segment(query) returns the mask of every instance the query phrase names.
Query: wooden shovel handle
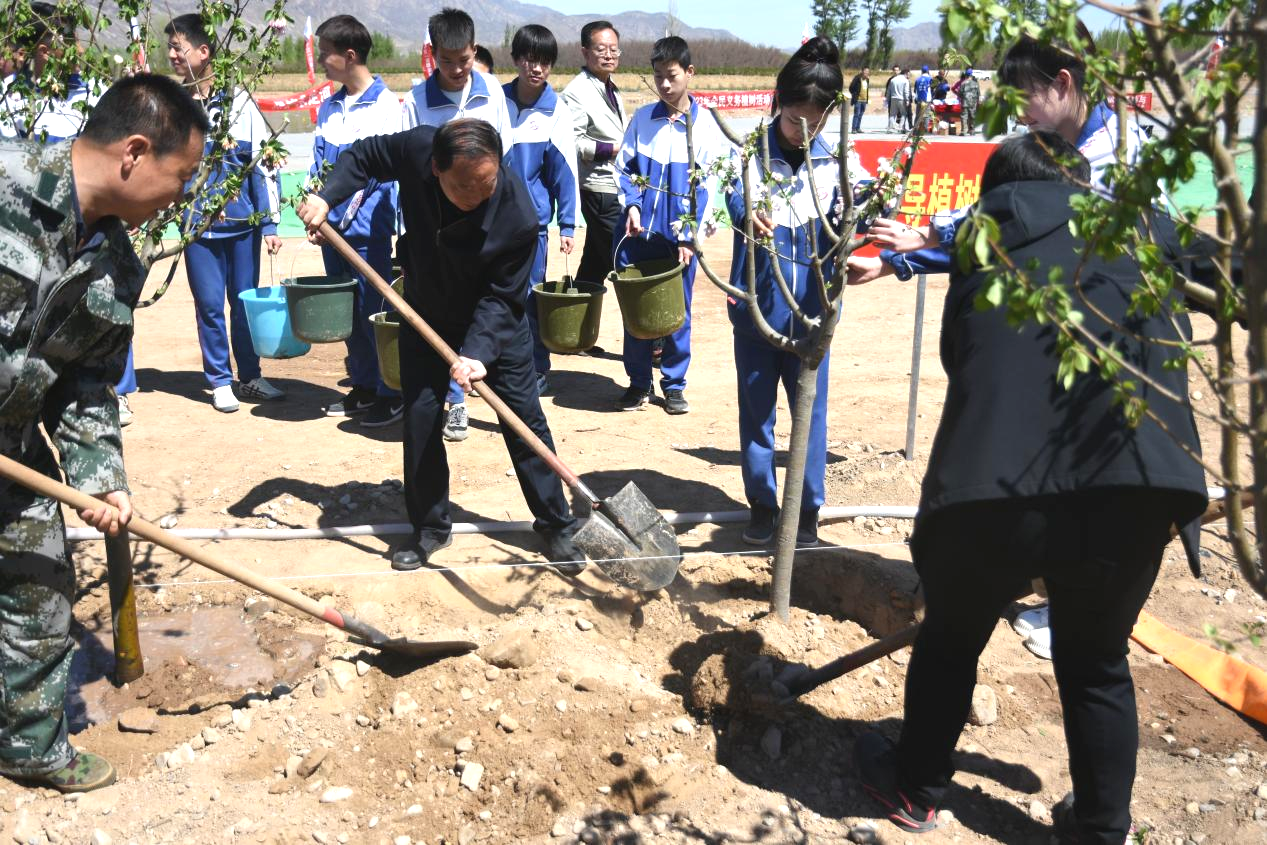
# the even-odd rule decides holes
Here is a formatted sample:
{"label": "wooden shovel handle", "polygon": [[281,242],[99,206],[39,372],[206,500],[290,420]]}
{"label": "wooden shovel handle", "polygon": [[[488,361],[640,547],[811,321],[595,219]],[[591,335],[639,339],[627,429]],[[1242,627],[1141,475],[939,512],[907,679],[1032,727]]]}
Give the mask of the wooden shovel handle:
{"label": "wooden shovel handle", "polygon": [[[188,541],[173,535],[154,524],[134,515],[126,527],[131,533],[276,599],[314,617],[343,629],[347,628],[345,617],[333,608],[327,608],[301,593],[247,569],[219,558]],[[79,511],[99,508],[102,501],[37,472],[5,456],[0,455],[0,475],[42,495],[60,502]]]}
{"label": "wooden shovel handle", "polygon": [[[458,355],[417,313],[338,233],[329,223],[325,221],[318,229],[321,236],[399,312],[407,323],[451,366],[458,361]],[[495,393],[490,387],[481,382],[476,385],[475,393],[491,407],[499,419],[532,448],[568,486],[590,499],[592,504],[599,505],[599,500],[578,477]]]}

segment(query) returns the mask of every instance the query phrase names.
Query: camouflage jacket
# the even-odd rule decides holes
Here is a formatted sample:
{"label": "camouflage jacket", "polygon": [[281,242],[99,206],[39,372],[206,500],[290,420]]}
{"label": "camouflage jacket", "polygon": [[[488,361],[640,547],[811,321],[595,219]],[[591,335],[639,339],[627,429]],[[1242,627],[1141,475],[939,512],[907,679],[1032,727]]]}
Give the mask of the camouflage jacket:
{"label": "camouflage jacket", "polygon": [[[69,484],[89,494],[127,489],[114,384],[121,378],[132,333],[133,311],[146,276],[119,218],[105,218],[81,248],[69,141],[46,146],[32,141],[0,140],[0,453],[55,477],[56,465],[39,426],[40,422],[58,450]],[[7,482],[0,482],[0,531],[11,535],[16,520],[49,514],[47,503]]]}

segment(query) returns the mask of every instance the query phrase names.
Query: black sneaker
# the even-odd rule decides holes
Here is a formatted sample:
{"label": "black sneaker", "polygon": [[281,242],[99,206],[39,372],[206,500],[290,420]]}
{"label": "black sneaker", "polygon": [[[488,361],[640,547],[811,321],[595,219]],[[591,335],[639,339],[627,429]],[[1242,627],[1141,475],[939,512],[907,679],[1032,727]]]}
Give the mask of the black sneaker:
{"label": "black sneaker", "polygon": [[375,391],[360,387],[353,387],[351,391],[338,401],[327,408],[326,415],[335,417],[346,416],[352,416],[367,412],[374,404],[377,398]]}
{"label": "black sneaker", "polygon": [[553,569],[561,574],[574,577],[584,570],[587,564],[585,556],[574,544],[570,531],[548,531],[543,533],[545,544],[545,553]]}
{"label": "black sneaker", "polygon": [[741,538],[747,543],[756,546],[766,546],[774,539],[777,523],[778,509],[758,504],[751,507],[748,525]]}
{"label": "black sneaker", "polygon": [[378,428],[385,427],[402,419],[404,405],[402,397],[379,397],[358,424],[363,428]]}
{"label": "black sneaker", "polygon": [[452,542],[451,535],[447,535],[440,543],[433,540],[424,543],[413,543],[398,550],[392,556],[391,569],[399,571],[413,571],[425,565],[434,553],[450,546]]}
{"label": "black sneaker", "polygon": [[536,382],[538,397],[544,397],[549,389],[549,383],[547,373],[537,373]]}
{"label": "black sneaker", "polygon": [[874,732],[868,732],[858,738],[854,747],[854,762],[864,789],[885,808],[888,819],[905,832],[916,834],[930,832],[937,828],[937,811],[935,807],[925,808],[915,805],[897,786],[896,748],[891,741]]}
{"label": "black sneaker", "polygon": [[667,413],[671,415],[679,415],[688,413],[690,409],[689,404],[684,396],[684,391],[681,389],[669,389],[664,392],[664,406]]}
{"label": "black sneaker", "polygon": [[803,509],[799,516],[796,544],[798,548],[810,548],[819,545],[819,540],[817,530],[819,513],[817,508]]}
{"label": "black sneaker", "polygon": [[653,388],[638,388],[631,385],[625,392],[616,404],[618,409],[624,411],[632,411],[639,410],[647,404],[653,392]]}

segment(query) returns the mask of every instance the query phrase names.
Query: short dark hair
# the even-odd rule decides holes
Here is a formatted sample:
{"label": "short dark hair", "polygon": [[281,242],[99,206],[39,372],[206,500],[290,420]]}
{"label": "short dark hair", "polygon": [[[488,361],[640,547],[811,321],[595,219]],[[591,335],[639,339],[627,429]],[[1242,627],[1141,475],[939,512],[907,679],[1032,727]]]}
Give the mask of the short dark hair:
{"label": "short dark hair", "polygon": [[1057,133],[1043,130],[1033,130],[1025,134],[1009,138],[1000,143],[988,158],[983,171],[980,190],[983,194],[1003,184],[1022,181],[1056,182],[1076,185],[1088,183],[1090,179],[1090,164],[1077,148]]}
{"label": "short dark hair", "polygon": [[475,158],[492,157],[499,161],[503,155],[501,138],[492,125],[484,120],[476,118],[459,118],[447,122],[438,129],[433,138],[432,156],[438,170],[442,172],[450,169],[456,158]]}
{"label": "short dark hair", "polygon": [[194,132],[206,136],[211,127],[204,109],[181,84],[166,76],[147,72],[119,79],[105,92],[90,114],[79,137],[99,146],[109,145],[136,133],[149,139],[155,155],[162,156],[185,148]]}
{"label": "short dark hair", "polygon": [[678,36],[666,36],[656,41],[653,46],[650,61],[653,68],[658,64],[667,63],[676,63],[684,70],[692,66],[689,47],[686,41]]}
{"label": "short dark hair", "polygon": [[350,50],[354,51],[360,64],[367,63],[372,47],[372,37],[368,29],[358,19],[351,15],[342,14],[330,18],[322,22],[314,32],[317,37],[327,41],[339,52]]}
{"label": "short dark hair", "polygon": [[514,35],[511,46],[512,57],[516,61],[523,59],[535,60],[552,65],[556,63],[558,55],[558,48],[556,39],[552,32],[544,26],[534,24],[530,24],[520,28]]}
{"label": "short dark hair", "polygon": [[827,109],[835,103],[844,86],[843,70],[841,69],[839,47],[831,40],[823,36],[817,36],[809,40],[798,49],[779,72],[776,78],[775,99],[772,105],[772,114],[785,106],[811,104],[816,108]]}
{"label": "short dark hair", "polygon": [[475,50],[474,60],[484,64],[488,72],[493,74],[495,67],[493,57],[488,48],[482,45],[476,45]]}
{"label": "short dark hair", "polygon": [[592,37],[594,33],[608,29],[612,31],[616,34],[618,41],[620,36],[619,32],[611,22],[606,20],[596,20],[588,23],[583,26],[581,30],[581,45],[588,49],[590,46]]}
{"label": "short dark hair", "polygon": [[429,17],[428,28],[431,41],[435,48],[447,50],[461,50],[475,45],[475,29],[473,19],[464,11],[446,6],[438,13]]}
{"label": "short dark hair", "polygon": [[207,27],[201,15],[196,13],[187,13],[174,18],[164,27],[164,32],[167,36],[180,35],[194,48],[205,46],[209,47],[209,54],[214,57],[216,52],[215,44],[208,33]]}

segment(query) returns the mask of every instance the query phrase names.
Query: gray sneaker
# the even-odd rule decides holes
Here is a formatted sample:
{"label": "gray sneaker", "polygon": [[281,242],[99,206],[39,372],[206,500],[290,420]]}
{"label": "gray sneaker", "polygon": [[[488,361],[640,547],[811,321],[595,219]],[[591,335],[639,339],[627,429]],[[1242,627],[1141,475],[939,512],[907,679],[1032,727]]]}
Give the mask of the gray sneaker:
{"label": "gray sneaker", "polygon": [[467,439],[469,418],[465,403],[458,403],[450,406],[444,428],[442,433],[445,440],[459,442]]}

